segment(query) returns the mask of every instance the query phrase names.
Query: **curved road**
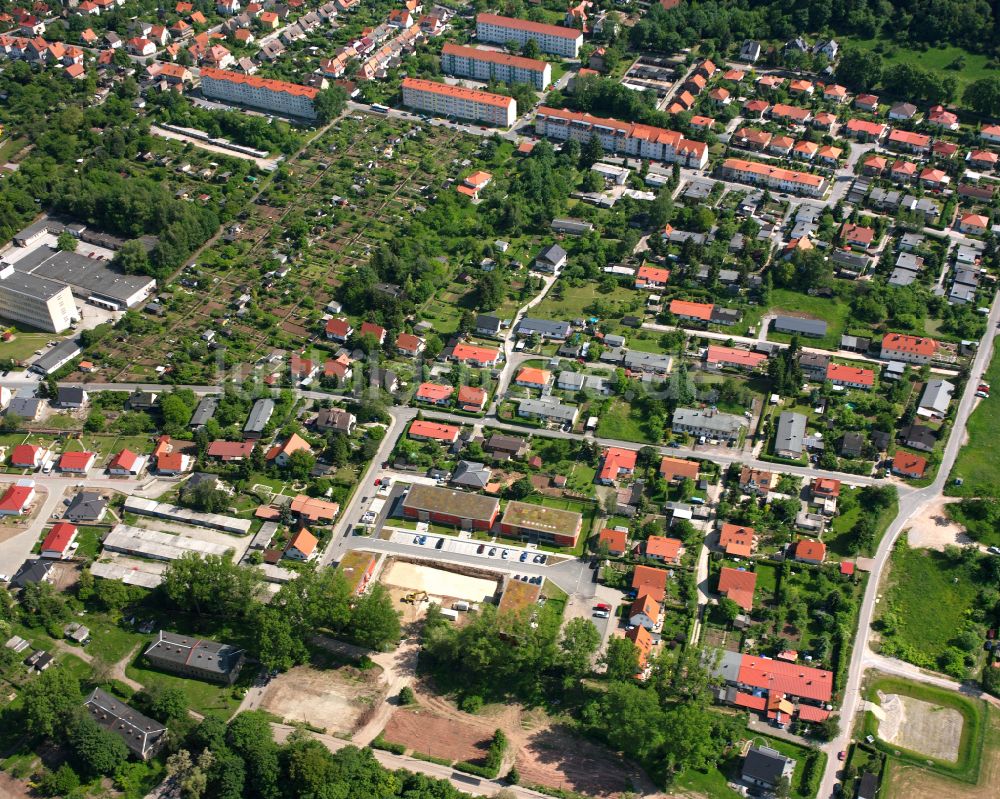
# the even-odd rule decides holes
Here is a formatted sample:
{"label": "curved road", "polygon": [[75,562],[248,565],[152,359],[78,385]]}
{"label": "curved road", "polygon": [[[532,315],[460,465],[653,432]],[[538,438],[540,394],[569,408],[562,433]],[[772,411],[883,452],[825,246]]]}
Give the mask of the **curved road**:
{"label": "curved road", "polygon": [[861,685],[866,665],[870,663],[877,666],[885,659],[875,660],[869,649],[871,628],[881,576],[900,533],[906,528],[911,518],[919,514],[926,504],[941,494],[963,442],[968,418],[974,406],[976,388],[988,365],[994,349],[994,339],[1000,317],[1000,295],[996,295],[987,322],[987,329],[970,369],[970,375],[958,407],[951,433],[945,447],[935,480],[929,486],[900,495],[898,515],[888,529],[880,544],[874,560],[861,608],[858,627],[853,647],[848,679],[840,712],[840,729],[836,738],[821,748],[828,754],[827,766],[817,795],[823,799],[834,796],[840,765],[835,755],[849,746],[855,713],[862,707]]}

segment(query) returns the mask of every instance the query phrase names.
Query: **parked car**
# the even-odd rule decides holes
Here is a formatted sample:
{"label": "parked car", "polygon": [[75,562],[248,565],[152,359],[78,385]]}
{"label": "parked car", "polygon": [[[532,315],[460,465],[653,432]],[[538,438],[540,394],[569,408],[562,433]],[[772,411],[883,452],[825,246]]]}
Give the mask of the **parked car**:
{"label": "parked car", "polygon": [[485,550],[485,544],[480,544],[477,549],[477,554],[482,554]]}
{"label": "parked car", "polygon": [[524,562],[527,560],[529,552],[522,552],[520,559],[519,557],[520,562]]}
{"label": "parked car", "polygon": [[605,619],[609,618],[609,613],[606,611],[594,611],[592,615],[596,618],[600,618]]}

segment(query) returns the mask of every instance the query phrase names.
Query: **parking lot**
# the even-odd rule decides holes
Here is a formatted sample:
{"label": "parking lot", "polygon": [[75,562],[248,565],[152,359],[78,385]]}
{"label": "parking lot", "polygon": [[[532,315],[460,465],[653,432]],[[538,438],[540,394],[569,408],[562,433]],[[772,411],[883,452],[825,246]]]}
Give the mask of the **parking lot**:
{"label": "parking lot", "polygon": [[529,547],[523,548],[449,536],[432,535],[420,530],[419,527],[414,533],[404,532],[397,530],[393,531],[389,540],[395,543],[415,546],[425,550],[434,550],[468,556],[477,556],[483,560],[492,562],[483,565],[500,567],[515,571],[518,565],[545,565],[550,561],[550,555]]}

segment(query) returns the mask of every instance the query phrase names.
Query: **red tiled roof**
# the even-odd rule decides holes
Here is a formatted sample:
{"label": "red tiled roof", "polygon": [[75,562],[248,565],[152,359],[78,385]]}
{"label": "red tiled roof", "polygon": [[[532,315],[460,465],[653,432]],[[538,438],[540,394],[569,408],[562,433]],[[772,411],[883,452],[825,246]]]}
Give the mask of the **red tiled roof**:
{"label": "red tiled roof", "polygon": [[884,336],[882,343],[882,348],[892,351],[914,353],[920,355],[933,356],[939,347],[935,340],[924,337],[918,337],[896,333],[889,333]]}
{"label": "red tiled roof", "polygon": [[772,177],[789,182],[817,187],[821,185],[824,179],[820,176],[771,166],[757,162],[728,158],[723,163],[723,169],[746,172],[767,177]]}
{"label": "red tiled roof", "polygon": [[201,67],[200,74],[202,79],[209,78],[257,88],[263,88],[276,92],[280,92],[292,95],[305,97],[312,100],[319,94],[320,89],[282,81],[269,79],[208,67]]}
{"label": "red tiled roof", "polygon": [[762,711],[766,710],[767,704],[767,699],[763,696],[756,696],[743,692],[737,692],[733,703],[738,707],[742,707],[753,710]]}
{"label": "red tiled roof", "polygon": [[481,408],[485,402],[487,395],[485,389],[479,387],[465,386],[460,386],[458,394],[458,403],[463,406],[474,406],[477,408]]}
{"label": "red tiled roof", "polygon": [[677,558],[683,542],[677,539],[654,535],[647,538],[644,548],[645,554],[652,557],[663,558],[667,560],[673,560]]}
{"label": "red tiled roof", "polygon": [[325,328],[325,332],[330,335],[345,338],[350,334],[351,326],[348,320],[339,318],[332,318],[326,322]]}
{"label": "red tiled roof", "polygon": [[521,57],[495,51],[483,50],[474,47],[470,47],[448,42],[442,47],[442,56],[452,55],[462,58],[467,58],[471,60],[500,64],[529,71],[542,72],[547,65],[546,61]]}
{"label": "red tiled roof", "polygon": [[633,573],[632,588],[636,589],[637,595],[648,594],[657,602],[662,602],[665,595],[666,580],[668,575],[666,570],[646,566],[637,565]]}
{"label": "red tiled roof", "polygon": [[737,679],[739,683],[767,690],[771,693],[782,693],[815,701],[827,702],[832,698],[833,672],[802,665],[748,655],[743,655]]}
{"label": "red tiled roof", "polygon": [[813,480],[811,486],[813,494],[820,494],[826,496],[836,497],[840,495],[841,481],[833,478],[820,477]]}
{"label": "red tiled roof", "polygon": [[678,478],[687,478],[693,480],[697,480],[699,472],[699,461],[664,456],[659,467],[659,474],[669,481]]}
{"label": "red tiled roof", "polygon": [[450,442],[455,440],[459,432],[459,428],[455,426],[444,424],[431,422],[424,420],[414,420],[411,424],[409,431],[410,436],[417,436]]}
{"label": "red tiled roof", "polygon": [[466,360],[471,360],[480,363],[493,363],[499,358],[499,351],[495,349],[460,343],[453,348],[452,357],[459,361]]}
{"label": "red tiled roof", "polygon": [[752,610],[754,589],[756,584],[756,573],[728,567],[723,567],[720,573],[718,589],[720,594],[734,601],[743,609],[747,611]]}
{"label": "red tiled roof", "polygon": [[23,486],[12,484],[6,490],[0,498],[0,511],[12,512],[17,513],[23,510],[34,490],[33,486]]}
{"label": "red tiled roof", "polygon": [[553,36],[561,38],[574,39],[582,36],[581,30],[515,18],[494,15],[486,13],[479,13],[476,18],[477,24],[494,25],[527,32]]}
{"label": "red tiled roof", "polygon": [[623,530],[617,530],[610,528],[603,528],[599,534],[599,542],[607,544],[609,552],[614,553],[621,553],[625,551],[627,543],[627,533]]}
{"label": "red tiled roof", "polygon": [[360,334],[363,335],[369,334],[380,340],[383,338],[386,332],[382,326],[369,322],[363,322],[360,329]]}
{"label": "red tiled roof", "polygon": [[797,707],[799,720],[817,723],[825,721],[831,713],[824,708],[811,705],[802,704]]}
{"label": "red tiled roof", "polygon": [[637,273],[637,277],[641,280],[647,280],[659,283],[667,283],[671,272],[667,269],[645,265],[641,265]]}
{"label": "red tiled roof", "polygon": [[900,143],[920,148],[924,148],[928,146],[930,142],[930,137],[925,135],[902,130],[895,129],[890,132],[888,139],[889,143]]}
{"label": "red tiled roof", "polygon": [[451,386],[429,382],[424,382],[418,388],[416,394],[417,400],[429,401],[434,402],[444,400],[450,397],[455,389]]}
{"label": "red tiled roof", "polygon": [[45,538],[41,546],[41,551],[55,551],[64,553],[77,532],[77,527],[72,523],[61,521],[53,526]]}
{"label": "red tiled roof", "polygon": [[423,79],[407,77],[402,82],[403,89],[410,89],[416,91],[424,91],[446,96],[461,100],[505,108],[509,108],[514,102],[513,98],[487,92],[465,88]]}
{"label": "red tiled roof", "polygon": [[38,453],[42,448],[39,446],[24,444],[16,446],[13,450],[11,456],[11,466],[31,467],[35,466],[35,459]]}
{"label": "red tiled roof", "polygon": [[605,451],[599,475],[601,480],[616,480],[621,472],[634,470],[636,463],[637,451],[616,447],[611,447]]}
{"label": "red tiled roof", "polygon": [[552,374],[547,370],[527,366],[521,368],[515,378],[515,383],[526,383],[537,386],[547,386]]}
{"label": "red tiled roof", "polygon": [[416,352],[422,343],[420,338],[410,333],[399,333],[395,343],[398,350],[409,352]]}
{"label": "red tiled roof", "polygon": [[82,470],[88,466],[94,456],[94,453],[88,452],[68,452],[62,454],[58,463],[59,470]]}
{"label": "red tiled roof", "polygon": [[730,555],[748,557],[752,554],[753,546],[754,528],[729,523],[724,523],[720,532],[720,546]]}
{"label": "red tiled roof", "polygon": [[318,539],[310,532],[306,529],[302,529],[296,533],[294,537],[289,541],[288,548],[294,548],[307,557],[314,552],[318,543]]}
{"label": "red tiled roof", "polygon": [[859,384],[868,387],[873,386],[875,375],[874,371],[857,367],[831,362],[828,366],[826,376],[827,379],[835,383],[842,383]]}
{"label": "red tiled roof", "polygon": [[238,458],[245,458],[250,456],[254,448],[254,442],[249,441],[245,442],[232,442],[220,440],[212,441],[207,450],[208,457],[216,457],[225,460],[230,460]]}
{"label": "red tiled roof", "polygon": [[825,558],[826,552],[826,546],[823,542],[809,539],[802,539],[793,544],[793,557],[798,558],[815,561],[821,561]]}
{"label": "red tiled roof", "polygon": [[752,369],[757,367],[769,358],[766,354],[738,348],[718,345],[709,345],[706,358],[708,364],[723,364],[743,367]]}
{"label": "red tiled roof", "polygon": [[184,455],[179,452],[172,452],[157,457],[157,469],[162,472],[177,472],[182,470],[184,465]]}
{"label": "red tiled roof", "polygon": [[301,493],[293,499],[290,505],[290,510],[311,521],[331,521],[339,514],[340,507],[338,503],[326,501],[321,499],[310,497]]}
{"label": "red tiled roof", "polygon": [[709,303],[703,303],[680,300],[671,300],[669,310],[671,314],[699,319],[705,321],[709,321],[714,305]]}
{"label": "red tiled roof", "polygon": [[120,470],[131,471],[140,457],[136,454],[128,449],[123,449],[108,463],[108,470]]}

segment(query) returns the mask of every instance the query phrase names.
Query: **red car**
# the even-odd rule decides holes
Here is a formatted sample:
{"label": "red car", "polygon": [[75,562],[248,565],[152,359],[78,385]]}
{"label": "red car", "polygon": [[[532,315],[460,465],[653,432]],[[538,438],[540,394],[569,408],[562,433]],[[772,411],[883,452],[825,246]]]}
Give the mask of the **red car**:
{"label": "red car", "polygon": [[609,612],[613,609],[610,604],[604,603],[599,603],[594,606],[594,610]]}

